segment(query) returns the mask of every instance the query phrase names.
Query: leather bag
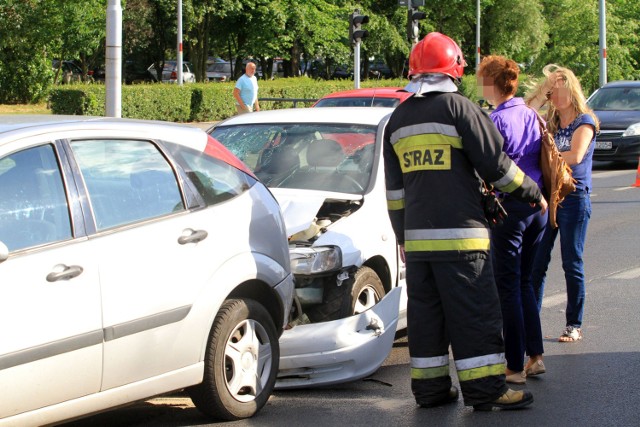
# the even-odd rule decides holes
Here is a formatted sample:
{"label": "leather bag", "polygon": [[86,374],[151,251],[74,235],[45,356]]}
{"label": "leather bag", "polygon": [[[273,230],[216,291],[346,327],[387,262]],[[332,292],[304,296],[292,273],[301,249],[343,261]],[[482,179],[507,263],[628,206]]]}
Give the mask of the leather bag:
{"label": "leather bag", "polygon": [[536,112],[541,134],[541,156],[540,163],[543,179],[548,201],[549,221],[553,228],[557,228],[556,215],[558,207],[565,197],[576,189],[575,180],[572,176],[572,171],[570,167],[562,157],[555,144],[553,136],[547,130],[546,124],[537,112]]}

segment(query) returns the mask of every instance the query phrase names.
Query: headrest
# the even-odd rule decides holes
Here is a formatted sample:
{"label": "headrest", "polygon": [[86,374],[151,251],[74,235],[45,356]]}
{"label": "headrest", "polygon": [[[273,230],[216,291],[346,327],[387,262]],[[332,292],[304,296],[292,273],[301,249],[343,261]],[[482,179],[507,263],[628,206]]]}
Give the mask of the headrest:
{"label": "headrest", "polygon": [[307,150],[307,162],[309,166],[330,167],[336,167],[341,163],[344,158],[344,153],[340,144],[333,140],[321,139],[311,142]]}

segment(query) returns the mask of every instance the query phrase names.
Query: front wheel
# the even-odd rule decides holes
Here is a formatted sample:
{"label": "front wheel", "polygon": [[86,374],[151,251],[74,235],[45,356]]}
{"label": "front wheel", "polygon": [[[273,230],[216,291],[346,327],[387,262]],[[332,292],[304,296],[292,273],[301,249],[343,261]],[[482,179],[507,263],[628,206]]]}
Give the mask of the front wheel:
{"label": "front wheel", "polygon": [[205,356],[204,380],[201,384],[191,387],[187,390],[196,407],[202,412],[216,419],[227,420],[237,420],[253,416],[264,406],[273,390],[279,365],[279,347],[277,331],[273,320],[262,305],[252,299],[232,299],[225,302],[216,316],[210,335]]}
{"label": "front wheel", "polygon": [[377,304],[385,295],[385,290],[382,282],[374,270],[369,267],[363,266],[357,270],[353,279],[350,283],[346,282],[339,286],[332,284],[325,289],[326,294],[323,303],[314,306],[308,309],[306,313],[313,323],[319,322],[330,321],[348,317],[362,313]]}

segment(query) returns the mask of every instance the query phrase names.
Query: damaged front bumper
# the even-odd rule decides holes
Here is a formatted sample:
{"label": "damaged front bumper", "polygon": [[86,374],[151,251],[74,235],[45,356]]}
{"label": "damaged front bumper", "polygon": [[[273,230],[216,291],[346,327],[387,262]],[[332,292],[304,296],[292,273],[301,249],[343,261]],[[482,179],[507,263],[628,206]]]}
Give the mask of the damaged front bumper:
{"label": "damaged front bumper", "polygon": [[297,326],[284,332],[280,340],[280,368],[275,385],[276,389],[288,389],[330,385],[364,378],[377,370],[384,361],[390,352],[394,341],[399,315],[400,288],[393,288],[380,302],[370,309],[360,314],[338,320]]}

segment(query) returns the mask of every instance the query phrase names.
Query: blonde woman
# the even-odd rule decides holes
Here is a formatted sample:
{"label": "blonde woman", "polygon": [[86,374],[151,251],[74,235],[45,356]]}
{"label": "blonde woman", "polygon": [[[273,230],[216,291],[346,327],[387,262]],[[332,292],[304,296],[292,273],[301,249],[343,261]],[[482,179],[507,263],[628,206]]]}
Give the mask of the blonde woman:
{"label": "blonde woman", "polygon": [[541,309],[546,273],[555,241],[559,231],[560,239],[562,264],[565,275],[567,296],[566,325],[558,341],[563,342],[574,342],[582,339],[582,327],[585,297],[585,280],[583,256],[588,224],[591,214],[590,194],[592,190],[592,160],[596,135],[599,129],[598,119],[588,106],[579,81],[571,70],[554,64],[549,64],[542,69],[545,77],[527,99],[528,105],[538,109],[548,103],[546,117],[548,127],[563,158],[572,169],[576,184],[576,190],[564,199],[557,212],[558,229],[554,229],[548,222],[535,259],[532,274],[532,281],[537,300],[539,311]]}

